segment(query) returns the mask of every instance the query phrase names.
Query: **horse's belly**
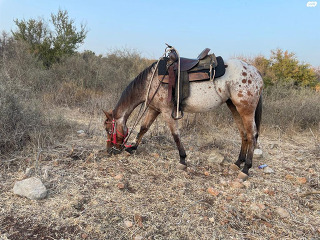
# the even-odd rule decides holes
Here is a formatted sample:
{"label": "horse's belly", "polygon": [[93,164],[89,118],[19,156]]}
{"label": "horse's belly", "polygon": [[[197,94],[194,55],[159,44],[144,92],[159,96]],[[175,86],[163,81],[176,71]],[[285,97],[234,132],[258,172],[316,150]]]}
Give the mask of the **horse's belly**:
{"label": "horse's belly", "polygon": [[211,110],[221,105],[224,101],[223,97],[222,96],[218,94],[212,81],[208,81],[204,82],[194,82],[190,84],[190,95],[184,102],[184,111],[193,113],[198,112],[206,112]]}

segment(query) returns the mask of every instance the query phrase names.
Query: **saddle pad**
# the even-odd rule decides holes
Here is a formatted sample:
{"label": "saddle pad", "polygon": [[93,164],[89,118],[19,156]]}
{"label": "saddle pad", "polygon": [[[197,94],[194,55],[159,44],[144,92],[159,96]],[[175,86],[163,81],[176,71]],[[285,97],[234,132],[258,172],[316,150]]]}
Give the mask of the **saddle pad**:
{"label": "saddle pad", "polygon": [[221,56],[217,56],[219,57],[216,57],[218,65],[217,66],[215,69],[215,78],[216,78],[220,77],[224,75],[226,70],[225,67],[223,58]]}

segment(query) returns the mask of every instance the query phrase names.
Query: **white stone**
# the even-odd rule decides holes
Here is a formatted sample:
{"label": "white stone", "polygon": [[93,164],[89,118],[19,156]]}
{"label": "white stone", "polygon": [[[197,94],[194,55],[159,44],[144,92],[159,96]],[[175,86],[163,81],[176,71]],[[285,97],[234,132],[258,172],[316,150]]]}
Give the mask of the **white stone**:
{"label": "white stone", "polygon": [[143,240],[143,237],[139,235],[138,235],[134,237],[134,240]]}
{"label": "white stone", "polygon": [[214,164],[222,164],[224,160],[224,156],[219,153],[215,152],[213,152],[209,155],[208,160],[208,162]]}
{"label": "white stone", "polygon": [[80,134],[85,133],[84,130],[79,130],[78,129],[77,134]]}
{"label": "white stone", "polygon": [[43,199],[47,194],[47,190],[45,186],[43,184],[40,179],[35,177],[30,177],[32,178],[25,179],[21,181],[16,182],[13,188],[13,193],[18,195],[26,197],[30,199],[35,200]]}
{"label": "white stone", "polygon": [[276,211],[279,215],[281,218],[287,218],[291,215],[289,213],[286,209],[279,207],[276,209]]}
{"label": "white stone", "polygon": [[267,166],[268,167],[266,167],[263,169],[264,173],[271,174],[269,173],[274,173],[274,170],[271,168]]}
{"label": "white stone", "polygon": [[125,227],[129,228],[133,226],[133,223],[131,221],[125,220],[124,223]]}
{"label": "white stone", "polygon": [[261,149],[255,149],[254,152],[254,157],[257,158],[262,158],[263,157],[263,153]]}

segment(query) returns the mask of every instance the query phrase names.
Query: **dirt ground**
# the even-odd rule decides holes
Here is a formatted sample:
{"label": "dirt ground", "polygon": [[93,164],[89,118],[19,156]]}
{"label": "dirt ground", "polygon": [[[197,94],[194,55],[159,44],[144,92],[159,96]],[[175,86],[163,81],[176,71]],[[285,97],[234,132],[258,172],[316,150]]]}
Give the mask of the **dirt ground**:
{"label": "dirt ground", "polygon": [[[209,131],[197,131],[196,127],[182,131],[182,139],[188,154],[187,162],[189,166],[187,171],[177,170],[178,153],[168,131],[161,120],[157,121],[145,138],[139,149],[132,156],[125,153],[115,156],[105,155],[105,137],[102,127],[102,117],[93,117],[81,114],[77,111],[65,109],[65,115],[78,126],[65,142],[56,144],[48,148],[36,151],[34,155],[22,156],[12,159],[1,159],[0,178],[0,239],[143,239],[320,239],[320,141],[319,131],[308,129],[302,132],[283,133],[280,129],[263,129],[260,138],[260,146],[263,151],[263,157],[254,160],[250,178],[243,183],[235,181],[237,174],[229,171],[230,164],[237,158],[240,147],[240,140],[235,126],[221,128],[213,126]],[[12,189],[16,181],[26,178],[25,171],[27,167],[34,169],[32,176],[40,176],[49,193],[45,199],[36,201],[14,195]],[[275,172],[267,173],[257,167],[262,164],[266,164]],[[77,130],[84,130],[86,134],[78,134]]]}

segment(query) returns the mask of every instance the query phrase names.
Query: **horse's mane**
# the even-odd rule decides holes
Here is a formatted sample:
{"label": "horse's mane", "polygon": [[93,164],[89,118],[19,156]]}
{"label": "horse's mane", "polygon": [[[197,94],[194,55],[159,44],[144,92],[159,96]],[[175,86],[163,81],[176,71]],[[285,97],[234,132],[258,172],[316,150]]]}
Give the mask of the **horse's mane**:
{"label": "horse's mane", "polygon": [[143,92],[148,75],[156,63],[155,61],[154,63],[153,63],[138,74],[138,76],[134,78],[124,90],[122,93],[120,98],[115,108],[116,110],[121,104],[127,105],[127,103],[132,102],[139,94],[143,94]]}

